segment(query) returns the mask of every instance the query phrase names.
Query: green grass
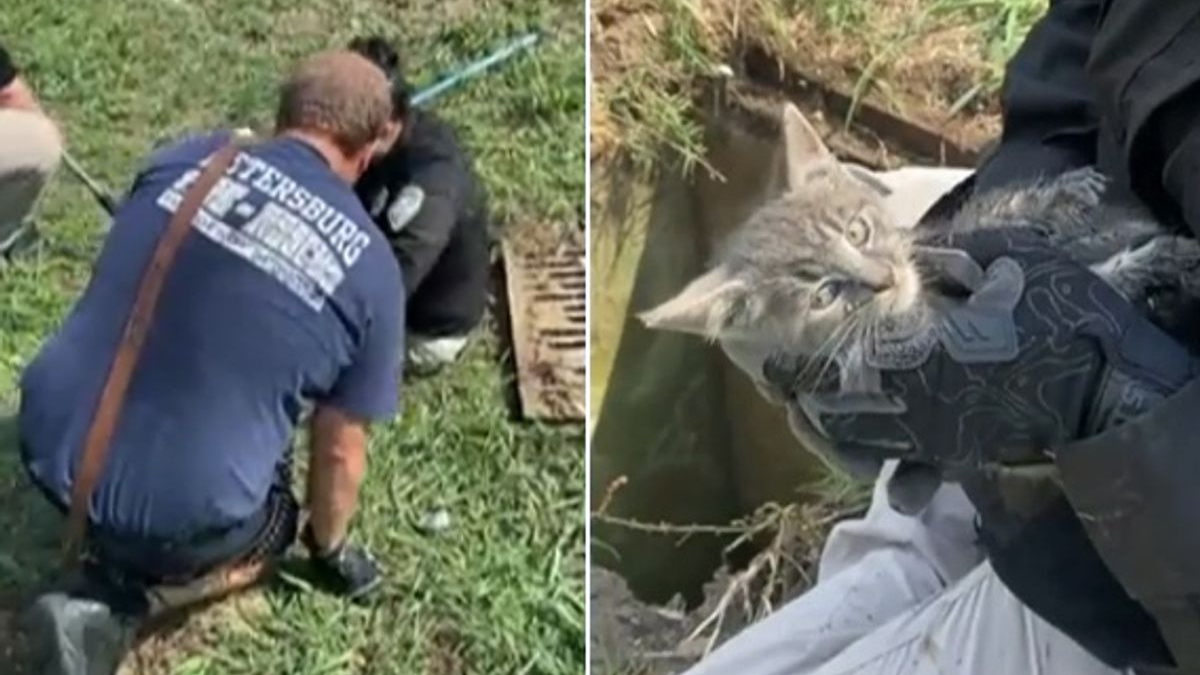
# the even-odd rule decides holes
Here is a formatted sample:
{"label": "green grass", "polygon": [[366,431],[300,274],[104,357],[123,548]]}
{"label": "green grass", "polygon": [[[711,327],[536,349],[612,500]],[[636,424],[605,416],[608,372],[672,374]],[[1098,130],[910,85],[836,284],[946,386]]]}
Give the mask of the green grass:
{"label": "green grass", "polygon": [[[692,115],[692,78],[712,73],[719,47],[704,33],[704,12],[689,0],[663,0],[655,6],[655,18],[659,19],[654,40],[628,43],[641,58],[631,59],[622,72],[601,72],[594,69],[593,96],[597,96],[618,136],[619,147],[640,173],[651,173],[657,169],[666,150],[679,157],[682,170],[689,172],[704,162],[703,130]],[[601,11],[610,3],[605,0],[594,0],[594,11]]]}
{"label": "green grass", "polygon": [[[835,63],[851,72],[846,80],[829,83],[852,91],[856,102],[873,90],[889,102],[893,91],[909,83],[889,81],[881,72],[931,32],[956,27],[967,27],[970,43],[961,56],[978,65],[978,79],[947,106],[946,115],[951,117],[985,100],[993,100],[1002,83],[1005,64],[1017,49],[1029,28],[1045,12],[1046,0],[924,0],[911,12],[880,19],[882,2],[871,0],[745,0],[736,4],[713,0],[663,0],[644,11],[653,30],[631,28],[622,43],[635,45],[645,58],[628,59],[622,72],[596,72],[594,93],[608,119],[610,141],[603,146],[620,153],[642,171],[678,166],[686,172],[703,164],[704,148],[702,132],[695,123],[694,86],[698,78],[711,76],[717,63],[734,64],[739,48],[748,43],[764,47],[785,61],[796,58],[792,51],[806,37],[795,33],[796,18],[803,17],[818,30],[860,51],[868,24],[873,30],[865,52],[853,63]],[[622,3],[618,0],[593,0],[598,12]],[[810,71],[816,64],[803,62],[789,64]],[[680,162],[663,162],[665,156],[675,156]],[[627,25],[636,26],[638,20],[626,18]]]}
{"label": "green grass", "polygon": [[[845,120],[848,125],[862,96],[871,88],[881,84],[877,71],[930,31],[958,26],[969,27],[974,36],[976,57],[984,68],[981,78],[960,94],[945,112],[947,117],[954,116],[979,99],[995,96],[1002,87],[1006,63],[1016,52],[1029,29],[1046,9],[1046,0],[926,0],[918,11],[909,16],[904,23],[895,27],[891,36],[874,54],[854,84],[853,95],[854,103]],[[860,0],[830,0],[824,22],[833,30],[848,35],[868,19]]]}
{"label": "green grass", "polygon": [[[239,674],[580,673],[584,663],[583,430],[514,423],[504,399],[509,383],[498,363],[499,342],[489,333],[451,373],[405,386],[402,416],[374,432],[356,532],[389,570],[380,601],[362,609],[316,592],[276,589],[265,594],[265,608],[246,621],[223,621],[202,636],[184,631],[158,671],[182,675]],[[531,28],[554,33],[535,52],[438,100],[436,109],[458,127],[488,186],[498,221],[574,225],[584,200],[584,12],[581,0],[531,0],[393,3],[382,0],[136,0],[80,3],[67,0],[6,0],[0,16],[0,34],[67,135],[70,150],[100,181],[114,189],[127,188],[139,160],[157,139],[185,130],[231,124],[268,127],[278,75],[295,57],[345,41],[359,31],[382,31],[401,40],[418,84]],[[103,215],[85,191],[64,172],[47,195],[40,222],[47,242],[37,256],[0,272],[0,403],[14,404],[18,374],[81,291],[103,236]],[[0,598],[27,591],[53,568],[58,523],[23,480],[9,438],[0,457],[0,529],[11,534],[0,545]],[[448,532],[427,538],[414,525],[435,507],[448,509],[454,521]]]}

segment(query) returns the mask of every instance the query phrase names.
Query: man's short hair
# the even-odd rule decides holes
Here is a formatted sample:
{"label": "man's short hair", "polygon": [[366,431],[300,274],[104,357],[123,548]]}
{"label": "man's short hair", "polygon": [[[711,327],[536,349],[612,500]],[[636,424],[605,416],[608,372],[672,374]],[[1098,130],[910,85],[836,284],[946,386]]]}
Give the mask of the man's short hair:
{"label": "man's short hair", "polygon": [[411,89],[406,79],[403,60],[398,52],[386,38],[377,35],[355,37],[349,44],[349,49],[365,57],[383,71],[390,83],[394,119],[406,120],[410,107]]}
{"label": "man's short hair", "polygon": [[300,130],[325,134],[345,152],[353,154],[380,137],[391,114],[390,90],[388,81],[379,68],[362,56],[346,50],[336,50],[316,54],[299,62],[282,85],[276,120],[277,131]]}

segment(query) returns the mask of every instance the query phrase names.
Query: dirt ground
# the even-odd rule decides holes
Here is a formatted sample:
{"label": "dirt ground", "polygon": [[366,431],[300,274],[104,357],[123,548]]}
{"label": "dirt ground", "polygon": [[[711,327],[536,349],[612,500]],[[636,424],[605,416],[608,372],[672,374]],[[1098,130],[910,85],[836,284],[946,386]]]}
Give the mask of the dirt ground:
{"label": "dirt ground", "polygon": [[[758,532],[754,538],[762,543],[760,550],[745,564],[723,566],[703,588],[703,604],[688,608],[680,596],[663,605],[648,604],[635,597],[622,577],[597,565],[591,568],[590,607],[591,625],[589,658],[595,675],[677,675],[753,622],[771,613],[775,608],[798,596],[813,584],[823,543],[834,524],[865,511],[864,493],[853,492],[824,504],[794,505],[780,508],[768,507],[747,522],[747,532]],[[730,551],[751,538],[750,533],[729,547]],[[672,536],[688,529],[682,526]]]}
{"label": "dirt ground", "polygon": [[[603,568],[592,569],[590,598],[592,618],[590,639],[592,672],[598,675],[615,675],[620,674],[663,675],[682,672],[703,654],[707,641],[704,636],[690,637],[723,592],[722,579],[715,580],[705,594],[712,600],[703,607],[689,612],[684,609],[682,601],[677,600],[665,606],[649,606],[638,601],[620,576]],[[722,633],[733,633],[733,624],[745,625],[743,617],[730,617],[728,625]]]}
{"label": "dirt ground", "polygon": [[[648,85],[687,96],[688,85],[679,82],[680,74],[694,72],[696,59],[721,60],[734,74],[741,74],[740,58],[753,49],[768,53],[781,69],[799,73],[850,96],[860,93],[864,102],[932,129],[963,145],[979,147],[997,135],[1001,126],[996,88],[1003,69],[981,41],[978,26],[960,17],[951,19],[927,10],[934,4],[924,0],[878,0],[850,27],[833,31],[819,15],[823,3],[794,3],[775,0],[700,0],[659,3],[642,0],[597,0],[593,5],[591,54],[594,85],[590,129],[593,161],[602,160],[627,144],[628,123],[612,112],[621,108],[632,87]],[[692,36],[677,37],[679,17],[660,8],[682,4],[693,23]],[[704,55],[679,58],[677,51]],[[690,40],[695,44],[666,47]]]}

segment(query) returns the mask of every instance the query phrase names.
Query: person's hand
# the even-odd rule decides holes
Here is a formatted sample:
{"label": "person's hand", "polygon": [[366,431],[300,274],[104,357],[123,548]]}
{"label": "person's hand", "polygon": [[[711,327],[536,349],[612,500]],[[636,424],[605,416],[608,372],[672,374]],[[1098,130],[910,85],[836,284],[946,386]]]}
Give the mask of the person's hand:
{"label": "person's hand", "polygon": [[983,471],[1052,463],[1055,446],[1089,436],[1141,413],[1200,373],[1200,363],[1089,270],[1046,245],[1039,237],[1021,232],[992,230],[958,236],[946,242],[947,250],[938,252],[935,267],[971,292],[965,299],[938,298],[929,321],[880,328],[858,362],[843,361],[834,376],[815,382],[801,377],[816,370],[805,356],[777,355],[764,364],[764,378],[785,402],[797,434],[826,441],[826,449],[848,466],[878,466],[888,457],[903,460],[899,475],[936,486],[938,473],[953,481]]}
{"label": "person's hand", "polygon": [[309,551],[314,569],[318,576],[318,582],[331,592],[355,601],[363,599],[382,582],[382,569],[365,548],[352,545],[344,541],[332,548],[322,549],[316,542],[310,525],[306,527],[302,535],[302,542]]}

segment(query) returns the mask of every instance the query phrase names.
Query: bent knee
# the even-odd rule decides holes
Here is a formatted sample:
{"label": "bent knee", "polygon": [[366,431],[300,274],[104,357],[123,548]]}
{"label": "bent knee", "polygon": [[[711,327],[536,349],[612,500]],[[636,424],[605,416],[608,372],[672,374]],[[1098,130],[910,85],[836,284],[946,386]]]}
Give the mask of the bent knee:
{"label": "bent knee", "polygon": [[30,174],[49,175],[57,169],[63,155],[63,143],[61,134],[56,124],[43,114],[20,110],[0,110],[0,177],[15,174]]}

